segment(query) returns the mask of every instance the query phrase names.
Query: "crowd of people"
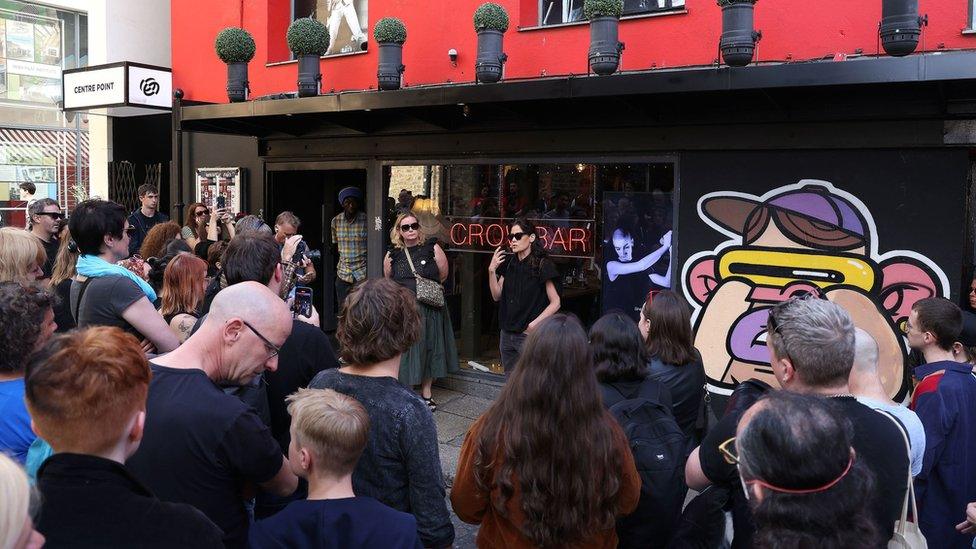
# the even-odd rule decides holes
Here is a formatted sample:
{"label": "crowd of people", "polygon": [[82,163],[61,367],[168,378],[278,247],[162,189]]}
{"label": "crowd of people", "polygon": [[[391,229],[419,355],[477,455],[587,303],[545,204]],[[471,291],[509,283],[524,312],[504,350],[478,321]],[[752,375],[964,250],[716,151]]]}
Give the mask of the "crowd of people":
{"label": "crowd of people", "polygon": [[[908,343],[920,358],[910,405],[892,401],[879,376],[877,344],[841,306],[811,294],[772,305],[763,338],[778,387],[744,379],[721,407],[710,400],[686,302],[670,290],[648,294],[636,323],[624,312],[609,312],[588,330],[561,309],[552,263],[540,249],[532,222],[519,218],[510,226],[508,250],[497,250],[489,265],[491,295],[500,303],[500,350],[507,378],[496,401],[466,432],[450,494],[443,478],[434,415],[433,380],[458,368],[450,316],[433,288],[449,274],[444,249],[425,234],[416,214],[406,209],[397,216],[381,278],[360,278],[359,263],[350,263],[335,334],[339,353],[319,326],[318,310],[297,315],[292,290],[317,276],[301,246],[300,219],[285,211],[269,226],[253,215],[239,219],[194,203],[182,228],[159,213],[156,188],[142,187],[136,212],[102,199],[80,202],[67,220],[55,202],[36,199],[28,209],[28,228],[0,228],[0,548],[75,547],[452,547],[456,538],[449,505],[460,520],[479,525],[478,547],[723,547],[727,510],[732,514],[732,547],[885,547],[894,538],[914,548],[922,535],[931,547],[973,547],[976,530],[976,324],[946,298],[928,298],[915,303],[904,329]],[[348,191],[332,231],[350,238],[361,219],[355,192]]]}

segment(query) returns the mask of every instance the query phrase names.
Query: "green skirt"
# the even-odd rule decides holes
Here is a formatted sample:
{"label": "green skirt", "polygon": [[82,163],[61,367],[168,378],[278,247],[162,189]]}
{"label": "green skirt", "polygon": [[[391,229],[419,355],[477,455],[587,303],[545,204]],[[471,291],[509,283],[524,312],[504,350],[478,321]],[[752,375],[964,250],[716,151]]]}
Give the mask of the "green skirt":
{"label": "green skirt", "polygon": [[412,347],[401,356],[399,376],[399,381],[408,386],[417,385],[427,378],[439,378],[446,377],[448,373],[455,372],[459,370],[459,361],[450,314],[446,306],[439,309],[435,309],[419,302],[417,304],[421,319],[421,337]]}

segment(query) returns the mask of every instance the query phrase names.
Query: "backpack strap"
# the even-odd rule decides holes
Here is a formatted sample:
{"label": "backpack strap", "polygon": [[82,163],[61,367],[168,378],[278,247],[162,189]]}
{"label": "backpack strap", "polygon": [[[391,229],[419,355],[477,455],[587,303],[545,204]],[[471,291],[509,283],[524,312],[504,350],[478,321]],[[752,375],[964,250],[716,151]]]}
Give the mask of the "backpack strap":
{"label": "backpack strap", "polygon": [[79,316],[80,314],[80,306],[82,302],[82,299],[90,283],[93,279],[93,277],[88,277],[85,281],[81,283],[81,287],[78,293],[78,297],[71,308],[71,311],[74,318],[76,324],[79,324],[80,320]]}

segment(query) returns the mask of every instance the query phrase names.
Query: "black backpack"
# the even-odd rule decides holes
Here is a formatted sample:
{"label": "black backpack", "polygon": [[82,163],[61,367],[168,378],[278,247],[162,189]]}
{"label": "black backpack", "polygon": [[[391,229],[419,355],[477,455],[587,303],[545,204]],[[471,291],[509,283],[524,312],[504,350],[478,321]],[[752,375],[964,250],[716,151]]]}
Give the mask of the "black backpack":
{"label": "black backpack", "polygon": [[[618,547],[665,547],[680,517],[687,490],[684,475],[687,446],[686,437],[675,421],[669,405],[662,402],[661,391],[668,391],[661,383],[647,378],[633,394],[626,395],[613,385],[608,385],[614,390],[605,392],[606,403],[627,437],[637,469],[642,481],[641,494],[637,509],[632,514],[617,520]],[[614,400],[614,391],[620,398]]]}

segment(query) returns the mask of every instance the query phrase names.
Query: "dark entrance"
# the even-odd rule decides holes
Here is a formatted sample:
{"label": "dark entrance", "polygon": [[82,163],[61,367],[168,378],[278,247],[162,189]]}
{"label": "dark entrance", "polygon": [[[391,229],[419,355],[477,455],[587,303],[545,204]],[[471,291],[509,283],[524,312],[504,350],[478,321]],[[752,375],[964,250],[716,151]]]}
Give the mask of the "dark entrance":
{"label": "dark entrance", "polygon": [[311,250],[321,250],[322,257],[315,265],[318,276],[310,285],[313,289],[313,303],[319,312],[322,329],[330,333],[336,329],[335,274],[338,260],[337,251],[331,240],[331,219],[341,211],[337,201],[338,191],[347,186],[357,186],[366,193],[366,170],[360,169],[333,170],[268,171],[265,218],[273,229],[275,217],[282,211],[292,211],[302,220],[299,232]]}

